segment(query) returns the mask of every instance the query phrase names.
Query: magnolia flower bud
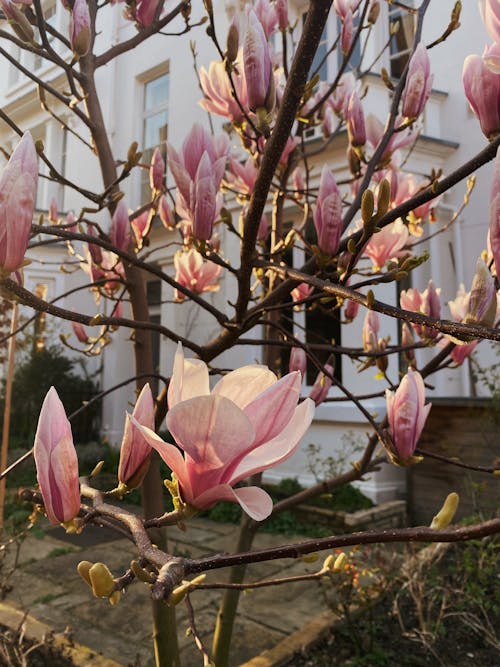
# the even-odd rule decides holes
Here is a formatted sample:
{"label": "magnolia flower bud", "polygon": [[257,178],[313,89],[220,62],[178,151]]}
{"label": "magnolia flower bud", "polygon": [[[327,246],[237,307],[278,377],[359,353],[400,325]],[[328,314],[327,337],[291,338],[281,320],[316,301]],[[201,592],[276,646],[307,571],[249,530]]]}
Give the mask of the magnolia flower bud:
{"label": "magnolia flower bud", "polygon": [[318,246],[321,251],[328,255],[333,255],[337,252],[342,231],[342,199],[334,177],[328,165],[324,165],[322,173],[318,193],[317,203],[314,212],[314,224],[316,229],[318,240]]}
{"label": "magnolia flower bud", "polygon": [[248,16],[248,25],[245,36],[243,50],[243,62],[247,87],[248,103],[250,110],[255,112],[259,108],[269,108],[269,98],[273,84],[273,78],[269,46],[262,25],[254,11],[250,10]]}
{"label": "magnolia flower bud", "polygon": [[302,379],[305,375],[307,366],[307,356],[305,350],[301,347],[293,347],[290,354],[289,365],[289,372],[298,371],[301,373]]}
{"label": "magnolia flower bud", "polygon": [[476,272],[472,283],[468,307],[468,311],[464,319],[465,323],[481,324],[485,326],[491,327],[495,321],[497,306],[497,297],[494,279],[482,258],[478,258],[476,266]]}
{"label": "magnolia flower bud", "polygon": [[165,173],[165,163],[162,156],[161,152],[159,148],[155,148],[152,156],[150,170],[149,174],[150,178],[150,186],[153,191],[160,191],[164,189],[163,181]]}
{"label": "magnolia flower bud", "polygon": [[10,0],[0,0],[0,5],[13,30],[22,41],[26,43],[30,43],[34,41],[34,32],[32,27],[22,10],[16,4]]}
{"label": "magnolia flower bud", "polygon": [[410,59],[405,87],[402,96],[402,113],[404,117],[413,120],[419,117],[422,112],[429,97],[432,87],[433,77],[430,73],[430,61],[425,47],[421,41]]}
{"label": "magnolia flower bud", "polygon": [[76,57],[81,57],[86,55],[90,49],[91,39],[91,23],[87,0],[75,0],[72,11],[70,26],[70,39],[71,47]]}
{"label": "magnolia flower bud", "polygon": [[500,130],[500,76],[489,69],[481,57],[477,55],[470,55],[465,59],[463,69],[463,83],[466,96],[473,111],[480,123],[483,133],[491,140]]}
{"label": "magnolia flower bud", "polygon": [[333,375],[334,370],[332,365],[326,363],[324,367],[328,375],[323,372],[319,373],[310,392],[309,397],[314,401],[316,406],[320,405],[327,397],[332,384],[332,379],[328,376]]}
{"label": "magnolia flower bud", "polygon": [[431,523],[430,528],[437,530],[445,529],[450,524],[454,517],[459,503],[459,496],[456,492],[452,492],[447,496],[441,509],[434,517]]}

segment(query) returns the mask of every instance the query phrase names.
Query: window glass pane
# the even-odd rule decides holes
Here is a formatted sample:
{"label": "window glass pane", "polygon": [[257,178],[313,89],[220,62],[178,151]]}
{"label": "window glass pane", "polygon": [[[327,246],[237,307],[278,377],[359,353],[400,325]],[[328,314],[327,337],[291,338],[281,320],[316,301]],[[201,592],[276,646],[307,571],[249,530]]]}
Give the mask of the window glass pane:
{"label": "window glass pane", "polygon": [[161,105],[165,105],[168,101],[169,93],[169,77],[167,73],[147,83],[145,87],[145,110],[147,111]]}
{"label": "window glass pane", "polygon": [[396,23],[400,24],[396,34],[392,35],[390,42],[390,73],[392,77],[396,78],[400,77],[408,60],[409,54],[413,41],[415,29],[415,16],[411,13],[402,11],[398,8],[390,12],[389,17],[389,27],[392,32]]}
{"label": "window glass pane", "polygon": [[149,148],[158,146],[161,142],[165,142],[167,140],[168,114],[166,110],[165,110],[146,118],[144,124],[144,146]]}

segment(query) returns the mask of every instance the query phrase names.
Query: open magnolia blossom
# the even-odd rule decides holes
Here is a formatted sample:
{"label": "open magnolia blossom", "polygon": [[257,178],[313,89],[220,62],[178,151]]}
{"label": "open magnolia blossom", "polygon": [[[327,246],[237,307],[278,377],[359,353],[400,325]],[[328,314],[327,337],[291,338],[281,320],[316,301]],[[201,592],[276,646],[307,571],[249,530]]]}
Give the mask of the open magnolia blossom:
{"label": "open magnolia blossom", "polygon": [[297,405],[300,396],[301,376],[299,372],[290,373],[280,380],[264,365],[248,365],[230,372],[220,380],[210,393],[208,369],[204,362],[194,359],[185,359],[179,344],[168,392],[167,427],[179,447],[166,442],[152,431],[132,418],[146,439],[175,474],[183,502],[197,509],[207,509],[219,501],[237,502],[249,516],[256,520],[264,520],[272,512],[272,500],[265,491],[257,487],[232,487],[255,473],[266,470],[284,461],[293,454],[312,420],[315,405],[309,398]]}

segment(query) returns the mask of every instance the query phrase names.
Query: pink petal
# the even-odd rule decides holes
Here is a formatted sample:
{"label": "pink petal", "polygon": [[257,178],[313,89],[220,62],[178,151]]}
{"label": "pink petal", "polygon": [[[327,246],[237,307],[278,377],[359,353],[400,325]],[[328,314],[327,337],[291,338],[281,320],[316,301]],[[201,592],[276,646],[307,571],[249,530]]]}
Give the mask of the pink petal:
{"label": "pink petal", "polygon": [[167,465],[176,475],[184,491],[183,500],[189,503],[192,499],[191,489],[191,485],[188,477],[184,458],[176,446],[166,442],[161,438],[152,430],[140,424],[133,416],[129,415],[131,423],[140,431],[144,438],[158,453],[162,459]]}
{"label": "pink petal", "polygon": [[185,359],[184,357],[181,343],[179,343],[174,360],[174,367],[167,394],[168,407],[171,408],[181,401],[187,400],[196,396],[205,395],[210,394],[208,370],[206,364],[200,360],[196,359]]}
{"label": "pink petal", "polygon": [[239,407],[243,409],[257,397],[262,392],[269,387],[277,382],[277,376],[264,365],[247,365],[230,372],[217,382],[212,393],[228,398]]}
{"label": "pink petal", "polygon": [[296,371],[286,375],[279,381],[258,395],[256,399],[244,408],[245,413],[253,424],[256,432],[254,447],[277,436],[285,427],[291,419],[293,415],[300,397],[301,377],[300,373]]}
{"label": "pink petal", "polygon": [[210,489],[195,499],[195,506],[204,509],[212,506],[217,502],[222,500],[239,503],[244,512],[257,521],[261,521],[267,518],[271,514],[273,505],[271,497],[264,490],[257,487],[243,487],[235,489],[228,485],[220,485]]}
{"label": "pink petal", "polygon": [[312,400],[306,399],[297,407],[291,420],[282,432],[272,440],[263,444],[247,454],[238,465],[232,475],[230,483],[235,484],[239,481],[246,478],[255,473],[266,470],[284,461],[294,453],[301,439],[311,424],[314,414],[315,406]]}
{"label": "pink petal", "polygon": [[167,426],[178,445],[182,448],[197,467],[197,472],[204,470],[222,470],[251,445],[255,435],[253,426],[244,413],[230,400],[221,396],[211,395],[197,397],[177,403],[167,414],[166,420]]}

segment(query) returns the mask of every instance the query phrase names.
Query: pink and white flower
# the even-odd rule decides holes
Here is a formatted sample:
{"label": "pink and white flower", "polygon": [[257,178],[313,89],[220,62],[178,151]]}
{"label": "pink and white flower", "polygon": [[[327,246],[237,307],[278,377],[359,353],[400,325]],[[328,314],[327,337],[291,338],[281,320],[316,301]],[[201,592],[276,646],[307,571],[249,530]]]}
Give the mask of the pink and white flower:
{"label": "pink and white flower", "polygon": [[[222,267],[210,261],[205,261],[200,253],[193,248],[185,252],[181,250],[176,253],[174,257],[174,266],[176,270],[175,279],[179,284],[198,294],[205,292],[214,292],[220,289],[219,281],[222,273]],[[183,301],[186,297],[182,292],[176,289],[175,294],[176,301]]]}
{"label": "pink and white flower", "polygon": [[178,479],[182,501],[198,509],[206,509],[223,500],[239,503],[245,512],[255,520],[264,520],[272,512],[272,501],[266,492],[257,487],[235,487],[240,481],[283,462],[294,453],[300,440],[312,421],[314,405],[308,398],[298,406],[301,381],[299,372],[288,374],[280,380],[265,366],[246,366],[231,372],[222,378],[210,393],[208,368],[201,360],[185,359],[179,345],[168,392],[167,426],[178,447],[164,441],[151,430],[137,424],[150,445],[155,448]]}

